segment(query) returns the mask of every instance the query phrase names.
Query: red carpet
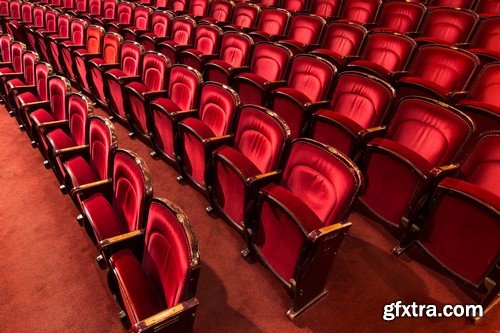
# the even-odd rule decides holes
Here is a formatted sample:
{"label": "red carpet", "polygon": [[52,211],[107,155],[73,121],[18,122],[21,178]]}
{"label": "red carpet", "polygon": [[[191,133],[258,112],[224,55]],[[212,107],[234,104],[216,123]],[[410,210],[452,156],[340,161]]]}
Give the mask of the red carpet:
{"label": "red carpet", "polygon": [[[461,318],[410,319],[406,318],[388,322],[382,321],[383,305],[399,300],[408,303],[415,301],[420,304],[468,304],[473,302],[454,280],[418,262],[419,251],[414,249],[408,254],[396,259],[390,252],[396,242],[381,225],[357,213],[352,216],[353,227],[335,260],[328,284],[329,295],[292,323],[284,316],[292,302],[276,278],[260,264],[249,265],[239,255],[245,244],[240,236],[220,219],[211,218],[205,214],[206,201],[200,194],[188,186],[180,186],[175,179],[177,173],[162,161],[153,161],[149,156],[150,149],[138,141],[129,140],[124,129],[116,124],[120,147],[133,150],[145,159],[153,174],[154,194],[174,201],[182,207],[194,226],[201,247],[202,269],[197,294],[200,304],[195,324],[195,332],[376,332],[380,331],[403,332],[500,332],[500,307],[495,307],[476,326]],[[57,182],[51,171],[43,169],[41,155],[30,146],[26,135],[18,131],[16,121],[8,116],[3,106],[0,110],[0,242],[2,250],[0,265],[0,332],[124,332],[117,317],[119,309],[107,287],[105,272],[100,270],[94,260],[96,252],[91,241],[74,220],[77,212],[70,200],[59,192]]]}

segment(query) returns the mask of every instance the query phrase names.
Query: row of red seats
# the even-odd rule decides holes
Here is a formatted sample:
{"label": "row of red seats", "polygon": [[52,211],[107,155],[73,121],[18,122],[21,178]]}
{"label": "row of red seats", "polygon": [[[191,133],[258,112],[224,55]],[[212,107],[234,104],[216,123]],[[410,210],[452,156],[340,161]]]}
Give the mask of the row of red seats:
{"label": "row of red seats", "polygon": [[[196,87],[201,81],[199,80],[200,75],[196,70],[187,68],[186,66],[178,65],[174,65],[171,70],[168,70],[169,64],[168,60],[160,56],[159,54],[150,52],[148,56],[156,59],[150,63],[158,65],[156,66],[152,65],[151,68],[158,68],[164,72],[160,73],[155,73],[150,80],[156,81],[155,84],[163,80],[163,87],[174,86],[179,83],[171,78],[169,80],[173,82],[167,82],[167,73],[174,70],[178,73],[182,74],[174,76],[183,84],[189,86],[187,97],[183,93],[175,94],[172,93],[173,90],[169,89],[169,92],[163,91],[158,87],[152,89],[159,91],[159,95],[169,95],[170,98],[157,97],[156,103],[149,104],[150,101],[147,101],[139,96],[142,94],[137,94],[137,88],[144,90],[145,86],[149,92],[150,88],[145,77],[142,78],[142,85],[133,84],[134,87],[130,86],[122,91],[125,92],[124,96],[131,96],[138,95],[134,103],[134,97],[130,97],[131,103],[126,103],[126,105],[130,105],[130,110],[124,110],[124,114],[128,115],[134,133],[141,133],[146,137],[153,133],[153,140],[155,131],[158,133],[162,133],[164,135],[157,135],[160,139],[155,146],[157,154],[165,155],[168,156],[168,152],[171,152],[170,157],[173,158],[180,155],[179,154],[175,155],[175,146],[177,146],[173,143],[181,140],[175,140],[176,130],[172,130],[172,123],[178,123],[178,121],[172,121],[170,115],[177,112],[175,107],[179,107],[179,104],[183,103],[187,107],[182,110],[187,111],[197,103],[197,91]],[[390,124],[386,138],[390,138],[394,141],[403,143],[403,146],[411,146],[410,149],[425,157],[437,167],[444,165],[446,163],[439,164],[446,161],[450,162],[456,160],[457,155],[464,147],[460,144],[468,140],[466,139],[471,136],[472,125],[469,120],[457,111],[447,107],[446,110],[452,110],[452,113],[463,119],[462,120],[462,125],[458,125],[460,121],[454,125],[450,125],[453,121],[450,119],[445,119],[447,120],[439,125],[442,126],[455,126],[456,131],[452,133],[447,133],[447,139],[456,143],[440,151],[432,151],[436,147],[426,147],[420,143],[417,142],[413,144],[408,143],[404,144],[405,138],[399,139],[397,134],[400,129],[401,124],[409,121],[406,117],[412,117],[412,115],[404,115],[404,112],[399,111],[403,106],[414,110],[409,113],[415,112],[419,113],[421,117],[434,116],[440,113],[439,109],[443,109],[440,104],[433,101],[411,98],[403,101],[407,103],[405,105],[402,101],[396,110],[394,118]],[[301,72],[301,66],[309,67],[313,64],[316,64],[316,70],[311,71],[314,77],[327,78],[333,82],[332,77],[336,70],[333,65],[309,55],[302,55],[300,54],[294,57],[290,70],[283,69],[282,73],[283,77],[288,76],[287,84],[289,87],[277,89],[272,93],[273,99],[270,105],[273,106],[275,111],[284,110],[290,111],[290,107],[288,105],[292,104],[291,108],[302,105],[307,103],[323,101],[317,97],[314,101],[312,97],[309,100],[303,101],[303,96],[298,95],[299,91],[305,92],[312,95],[321,96],[329,95],[330,84],[325,84],[324,80],[318,85],[311,87],[312,83],[310,83],[304,87],[299,85],[295,86],[289,82],[297,82],[297,84],[303,84],[304,76],[299,79],[295,79],[294,76]],[[395,216],[393,224],[399,225],[400,221],[404,221],[404,217],[413,215],[408,213],[404,216],[399,216],[398,214],[403,214],[406,207],[412,207],[412,203],[417,203],[428,193],[434,188],[436,183],[439,181],[439,177],[433,179],[433,181],[428,181],[431,175],[438,174],[442,177],[443,175],[443,170],[438,170],[429,165],[422,163],[418,164],[418,160],[417,156],[410,156],[416,160],[416,164],[424,169],[428,167],[430,174],[423,173],[423,178],[419,180],[417,179],[412,179],[411,186],[404,185],[406,188],[402,189],[398,188],[399,192],[391,192],[393,196],[401,199],[394,209],[388,209],[387,206],[392,204],[392,197],[384,197],[378,189],[381,189],[376,185],[372,185],[372,192],[368,191],[371,195],[363,195],[376,204],[372,204],[380,215],[379,211],[380,211],[388,215]],[[241,223],[237,221],[245,221],[246,224],[251,223],[251,220],[245,220],[244,211],[248,204],[249,197],[245,193],[250,191],[245,184],[240,192],[240,190],[238,190],[239,195],[236,196],[241,199],[235,200],[236,204],[227,203],[225,198],[235,198],[235,192],[230,192],[235,189],[226,183],[221,185],[221,182],[228,182],[228,179],[235,179],[231,172],[227,173],[227,166],[219,167],[217,164],[218,173],[214,180],[209,177],[204,177],[204,172],[198,172],[198,179],[205,179],[206,184],[215,183],[215,186],[209,186],[209,189],[215,189],[216,195],[212,195],[211,200],[212,206],[218,208],[224,213],[226,217],[241,228]],[[422,54],[419,59],[418,54],[414,62],[417,63],[422,62],[429,58],[435,61],[430,63],[440,63],[444,56],[449,62],[457,58],[459,59],[454,64],[462,76],[462,81],[458,82],[460,87],[460,84],[467,85],[463,81],[464,79],[466,83],[474,75],[474,68],[478,66],[478,62],[472,55],[462,52],[463,56],[462,57],[458,51],[441,46],[430,45],[420,48],[419,52],[422,51]],[[443,99],[451,100],[451,97],[454,97],[458,94],[450,94],[450,92],[457,89],[451,89],[446,92],[446,87],[429,85],[428,87],[421,84],[422,80],[414,80],[414,82],[405,83],[411,90],[405,94],[411,94],[409,95],[416,93],[422,95],[430,94],[434,97],[438,96]],[[383,150],[391,149],[398,152],[399,155],[405,156],[402,152],[402,147],[396,147],[389,142],[382,142],[383,149],[377,148],[376,142],[377,138],[368,144],[368,149],[364,156],[371,156],[371,150],[375,150],[377,155],[383,155]],[[338,121],[334,116],[334,121],[329,121],[329,125],[333,124],[333,129],[337,128],[338,135],[326,135],[327,138],[340,139],[344,128],[349,127],[353,128],[348,121],[352,118],[356,119],[356,115],[344,118]],[[292,128],[292,134],[295,130],[294,136],[301,132],[302,127],[306,122],[299,116],[301,109],[291,119],[289,115],[293,115],[293,111],[281,114],[286,118],[288,116],[287,122]],[[380,84],[383,88],[381,88],[370,97],[377,99],[384,95],[383,90],[384,86],[383,81],[379,81],[371,77],[357,73],[353,73],[368,81]],[[495,103],[494,96],[487,93],[480,96],[476,94],[483,104],[481,106],[486,108],[488,116],[490,116],[488,108],[491,108],[491,102]],[[486,75],[481,79],[489,78],[491,80],[495,80],[496,76],[494,71],[498,67],[493,65],[485,67],[485,71],[490,75]],[[279,65],[274,68],[276,61],[267,66],[264,65],[254,66],[262,71],[262,73],[267,73],[270,69],[276,72],[276,67],[281,68]],[[443,76],[443,83],[439,82],[444,86],[447,84],[457,84],[455,76],[450,79],[450,71]],[[262,102],[262,97],[264,95],[257,93],[260,91],[243,94],[242,89],[238,88],[242,99],[246,96],[250,98],[254,98],[257,96]],[[363,169],[367,169],[371,168],[376,170],[370,178],[376,178],[381,174],[377,171],[379,167],[376,162],[371,162]],[[359,140],[363,148],[372,136],[363,134],[359,131],[352,131],[352,133],[359,134],[360,139],[364,136],[363,140]],[[180,154],[188,155],[189,156],[203,156],[203,153],[200,153],[200,148],[192,148],[191,154],[184,153],[181,146]],[[433,70],[425,70],[427,69],[434,68],[424,64],[419,66],[424,74],[433,75]],[[345,82],[349,82],[347,79],[340,85],[340,78],[345,76],[347,78],[349,73],[342,73],[339,77],[337,85],[334,91],[334,95],[337,92],[337,87],[343,87]],[[193,165],[198,165],[200,166],[198,170],[204,171],[205,167],[203,162],[203,158],[197,160],[197,162],[191,161]],[[152,122],[148,122],[147,119],[149,113],[148,109],[151,109],[153,114],[158,114],[157,118]],[[235,157],[232,154],[233,160],[229,157],[230,165],[237,165],[239,169],[242,169],[242,163],[235,163],[234,159],[240,157]],[[348,113],[352,113],[358,110],[352,110],[353,107],[347,102],[344,110]],[[267,43],[267,47],[275,46],[286,50],[285,46],[273,43]],[[256,155],[258,156],[250,157],[250,161],[254,161],[253,165],[258,164],[255,160],[259,160],[262,156]],[[217,163],[227,163],[228,159],[228,156],[223,155],[220,159],[222,162],[217,161]],[[403,193],[410,193],[418,188],[418,193],[413,192],[415,194],[411,199]],[[388,175],[381,177],[383,181],[394,179],[389,173]],[[391,101],[394,97],[393,95],[385,105],[389,111],[390,109]],[[397,123],[394,119],[398,116],[402,116],[403,121]],[[185,161],[181,165],[184,170],[191,168],[192,169],[194,168],[190,165],[187,169]],[[175,52],[173,56],[169,56],[177,61],[179,52]],[[287,57],[282,63],[284,68],[291,57]],[[413,133],[417,133],[423,129],[417,127],[413,129]],[[392,88],[385,82],[385,88],[390,87],[385,91],[389,91],[389,96]],[[331,110],[337,110],[338,106],[337,104],[332,104]],[[143,73],[148,72],[149,68],[147,67],[143,67]],[[273,89],[265,90],[267,97]],[[434,50],[434,52],[425,53],[421,50]],[[266,59],[276,59],[276,56],[267,56]],[[190,77],[190,84],[186,84],[186,77]],[[331,134],[331,128],[322,133]],[[88,67],[83,66],[85,72],[89,73]],[[433,111],[431,115],[426,114],[426,111],[432,110]],[[414,136],[412,133],[407,133],[407,138]],[[112,93],[109,99],[110,101],[116,94]],[[360,119],[367,115],[359,113]],[[163,43],[167,46],[172,46],[172,43]],[[411,79],[411,76],[398,80],[400,81],[404,79]],[[238,85],[230,81],[236,89]],[[96,87],[100,85],[94,82],[94,85],[89,85]],[[172,101],[176,104],[172,110]],[[276,103],[280,103],[281,107],[276,107]],[[491,86],[491,81],[486,84],[486,86]],[[320,112],[315,113],[319,119]],[[260,44],[256,44],[255,48],[259,45],[259,46],[266,43],[262,43]],[[386,114],[390,116],[394,113],[390,112]],[[381,181],[382,187],[387,185]],[[246,82],[255,82],[254,77],[252,80]],[[196,174],[196,169],[190,171]],[[290,56],[293,53],[289,51],[287,52]],[[123,90],[121,89],[115,89],[116,92]],[[201,27],[205,25],[199,25],[196,30]],[[159,63],[163,63],[165,65],[158,66]],[[466,126],[470,130],[463,130]],[[198,132],[198,141],[200,136],[204,139]],[[389,162],[382,162],[382,165],[384,165]],[[403,174],[407,173],[407,171],[402,170]],[[283,263],[283,261],[277,260],[278,263]],[[298,69],[294,72],[294,66]],[[323,73],[323,75],[317,75],[317,73]],[[326,118],[332,118],[331,114]],[[463,131],[458,130],[461,126]],[[437,80],[432,80],[426,80],[430,82]],[[444,156],[438,157],[441,153]],[[403,91],[400,87],[399,92]],[[151,95],[152,100],[155,96]],[[324,113],[328,114],[326,109]],[[200,182],[201,185],[207,185]],[[147,58],[145,54],[143,58]],[[106,91],[105,87],[102,91]],[[421,107],[422,103],[425,107]],[[147,106],[151,104],[151,108]],[[369,127],[365,127],[365,129],[369,129]],[[339,146],[338,142],[335,146]],[[237,176],[241,178],[241,174]],[[494,246],[492,250],[496,250]],[[84,77],[89,77],[89,74]],[[368,201],[362,200],[366,203]],[[290,241],[289,244],[294,243]],[[384,104],[384,102],[378,105]],[[477,108],[471,108],[474,110]],[[329,75],[324,73],[329,73]],[[290,88],[295,88],[291,90]],[[332,98],[333,103],[334,98]],[[345,139],[340,141],[345,141]]]}

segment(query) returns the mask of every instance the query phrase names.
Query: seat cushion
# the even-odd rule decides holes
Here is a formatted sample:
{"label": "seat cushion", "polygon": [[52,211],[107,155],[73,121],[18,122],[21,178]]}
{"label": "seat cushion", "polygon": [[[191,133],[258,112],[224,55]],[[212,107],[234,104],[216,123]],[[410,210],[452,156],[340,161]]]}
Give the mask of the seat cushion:
{"label": "seat cushion", "polygon": [[257,175],[261,173],[259,169],[244,155],[238,150],[232,147],[228,146],[223,146],[214,151],[214,155],[216,155],[225,160],[229,161],[235,168],[239,170],[245,179],[249,177]]}
{"label": "seat cushion", "polygon": [[398,82],[403,85],[403,84],[417,86],[434,92],[438,94],[443,97],[446,97],[449,92],[447,89],[435,83],[425,79],[418,77],[408,76],[400,79]]}
{"label": "seat cushion", "polygon": [[132,82],[125,87],[130,88],[136,91],[141,94],[145,93],[146,92],[150,90],[147,87],[147,86],[140,82]]}
{"label": "seat cushion", "polygon": [[30,117],[35,124],[40,124],[48,122],[53,121],[55,120],[51,114],[47,111],[43,109],[39,109],[34,111],[30,114]]}
{"label": "seat cushion", "polygon": [[17,97],[21,105],[38,101],[39,100],[37,96],[30,92],[26,92],[22,93]]}
{"label": "seat cushion", "polygon": [[18,78],[14,78],[6,82],[7,87],[10,88],[19,87],[25,85],[25,82]]}
{"label": "seat cushion", "polygon": [[176,112],[181,111],[181,108],[174,102],[171,99],[163,97],[160,97],[155,99],[150,103],[160,107],[164,110],[170,113],[172,112]]}
{"label": "seat cushion", "polygon": [[97,173],[87,161],[81,156],[77,156],[68,160],[64,163],[64,167],[67,173],[70,177],[74,186],[77,186],[94,182],[98,181],[99,177]]}
{"label": "seat cushion", "polygon": [[77,145],[73,138],[71,137],[65,132],[61,129],[59,128],[50,132],[46,135],[48,140],[54,151],[60,149],[75,146]]}
{"label": "seat cushion", "polygon": [[106,72],[108,73],[116,78],[121,78],[127,76],[121,69],[113,68],[115,69],[111,69],[108,71]]}
{"label": "seat cushion", "polygon": [[105,239],[129,232],[126,226],[126,222],[122,221],[117,215],[111,205],[101,193],[97,193],[82,201],[82,208],[93,230],[98,242]]}
{"label": "seat cushion", "polygon": [[8,67],[2,67],[4,68],[0,68],[0,73],[2,74],[9,73],[13,73],[13,69],[12,69]]}
{"label": "seat cushion", "polygon": [[131,321],[132,325],[137,322],[156,314],[164,309],[158,296],[161,295],[155,288],[144,271],[141,265],[131,250],[122,250],[111,256],[110,260],[120,289],[127,314]]}

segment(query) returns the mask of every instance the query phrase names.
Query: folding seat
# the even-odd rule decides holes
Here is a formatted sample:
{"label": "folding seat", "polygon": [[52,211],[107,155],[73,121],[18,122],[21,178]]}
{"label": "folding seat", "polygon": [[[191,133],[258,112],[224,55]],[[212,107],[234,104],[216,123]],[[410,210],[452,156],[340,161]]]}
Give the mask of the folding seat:
{"label": "folding seat", "polygon": [[281,7],[286,10],[292,13],[301,12],[306,12],[308,8],[308,0],[290,0],[286,1],[283,1],[282,5]]}
{"label": "folding seat", "polygon": [[[483,134],[473,153],[466,161],[457,177],[448,177],[441,181],[432,195],[431,203],[421,219],[411,222],[418,236],[416,244],[440,266],[462,283],[477,290],[474,301],[483,306],[485,313],[492,308],[498,298],[500,287],[498,276],[500,255],[500,246],[498,240],[500,229],[499,221],[500,197],[498,175],[500,171],[500,131],[491,131]],[[403,248],[397,248],[396,254],[400,254]]]}
{"label": "folding seat", "polygon": [[461,97],[459,101],[455,104],[458,108],[465,112],[474,121],[478,133],[498,129],[500,122],[500,94],[497,92],[500,85],[500,62],[494,62],[485,65],[478,74],[475,79],[469,90],[455,97]]}
{"label": "folding seat", "polygon": [[144,6],[138,6],[134,11],[133,26],[122,29],[121,33],[125,40],[136,41],[137,36],[143,33],[149,32],[151,27],[151,17],[153,12],[152,8]]}
{"label": "folding seat", "polygon": [[25,27],[24,34],[30,48],[40,53],[38,41],[39,38],[43,38],[41,34],[43,32],[55,32],[57,28],[57,19],[58,13],[54,10],[48,9],[44,13],[43,25],[37,27],[33,26],[29,27]]}
{"label": "folding seat", "polygon": [[90,16],[91,20],[92,23],[104,26],[106,23],[114,21],[117,17],[117,10],[118,2],[115,0],[102,0],[102,12],[99,14],[92,15]]}
{"label": "folding seat", "polygon": [[469,43],[458,44],[457,46],[464,48],[478,56],[484,63],[491,61],[496,61],[500,60],[500,17],[494,16],[485,19],[481,21],[476,32]]}
{"label": "folding seat", "polygon": [[285,33],[288,25],[289,20],[291,16],[290,12],[280,8],[266,8],[260,12],[256,25],[256,29],[249,34],[255,41],[276,40],[284,38]]}
{"label": "folding seat", "polygon": [[387,32],[375,32],[368,35],[361,54],[358,60],[354,60],[347,65],[348,69],[363,71],[373,75],[381,77],[388,81],[393,76],[406,69],[413,54],[416,44],[412,38],[397,33]]}
{"label": "folding seat", "polygon": [[430,0],[428,4],[429,7],[450,7],[466,9],[472,9],[473,6],[475,1],[473,0]]}
{"label": "folding seat", "polygon": [[58,14],[57,12],[55,26],[49,25],[50,21],[46,18],[47,26],[45,30],[42,29],[34,31],[34,36],[36,41],[37,49],[39,52],[40,56],[43,61],[50,62],[52,61],[51,48],[49,40],[49,36],[53,36],[62,40],[70,35],[70,16],[65,14]]}
{"label": "folding seat", "polygon": [[75,44],[70,41],[62,42],[60,46],[61,58],[65,72],[65,76],[74,84],[78,84],[75,68],[75,61],[80,55],[87,54],[97,54],[101,52],[102,40],[104,33],[104,28],[97,25],[88,25],[85,34],[85,39],[82,44]]}
{"label": "folding seat", "polygon": [[88,10],[89,0],[74,0],[74,6],[73,10],[65,11],[66,13],[79,17],[80,15],[88,13]]}
{"label": "folding seat", "polygon": [[376,28],[372,28],[371,31],[389,31],[404,34],[418,31],[418,28],[426,11],[425,5],[416,2],[397,0],[391,0],[383,4],[379,15],[375,24]]}
{"label": "folding seat", "polygon": [[293,299],[293,306],[287,313],[288,318],[293,319],[326,294],[326,283],[332,262],[351,225],[347,220],[362,185],[362,175],[354,163],[342,154],[332,148],[309,139],[298,139],[292,143],[290,153],[282,172],[278,171],[260,180],[253,178],[256,187],[260,184],[262,188],[255,193],[253,200],[256,206],[245,220],[247,232],[248,248],[242,252],[247,257],[254,254],[272,271],[285,287]]}
{"label": "folding seat", "polygon": [[294,57],[288,77],[284,86],[280,87],[273,91],[271,100],[272,110],[278,114],[287,124],[290,130],[292,140],[299,137],[303,130],[305,124],[316,107],[328,103],[328,100],[334,78],[337,72],[337,68],[332,64],[322,58],[308,54],[300,54]]}
{"label": "folding seat", "polygon": [[21,24],[17,27],[19,35],[23,38],[19,40],[23,41],[31,50],[36,50],[33,39],[28,38],[31,29],[41,29],[45,27],[45,17],[46,7],[40,6],[38,5],[33,7],[32,12],[32,18],[31,22],[26,22]]}
{"label": "folding seat", "polygon": [[188,10],[189,0],[163,0],[159,1],[157,0],[156,5],[157,8],[161,9],[165,9],[169,10],[173,12],[177,15],[185,14]]}
{"label": "folding seat", "polygon": [[[116,238],[112,238],[103,242],[102,247],[106,249],[112,249],[110,257],[110,268],[108,275],[111,290],[123,309],[123,318],[127,318],[126,326],[132,326],[129,332],[192,332],[198,302],[195,296],[201,263],[199,255],[197,239],[189,220],[178,206],[167,200],[154,198],[149,205],[148,221],[145,232],[141,231],[133,232],[122,236],[129,241],[122,242]],[[120,245],[124,243],[128,245],[135,239],[141,239],[140,245],[129,248]]]}
{"label": "folding seat", "polygon": [[358,53],[368,32],[364,27],[355,23],[339,21],[341,22],[331,22],[326,28],[320,46],[311,52],[313,54],[324,58],[340,67],[345,65],[346,62],[355,57]]}
{"label": "folding seat", "polygon": [[152,13],[151,22],[151,27],[149,32],[142,33],[136,37],[137,42],[143,45],[146,51],[152,51],[156,49],[156,45],[161,42],[166,41],[170,39],[171,28],[172,20],[174,19],[174,15],[168,11],[156,11]]}
{"label": "folding seat", "polygon": [[244,229],[244,214],[250,201],[255,181],[266,174],[278,169],[282,155],[289,141],[289,129],[280,117],[273,112],[263,107],[255,105],[243,105],[239,113],[234,135],[227,135],[211,139],[213,152],[210,160],[207,164],[207,170],[205,179],[210,205],[207,209],[207,213],[217,212],[234,227],[242,233]]}
{"label": "folding seat", "polygon": [[224,26],[224,30],[248,31],[252,30],[255,26],[258,17],[261,11],[261,7],[255,4],[251,3],[242,2],[235,5],[230,23]]}
{"label": "folding seat", "polygon": [[186,14],[192,17],[196,20],[199,20],[203,18],[208,17],[208,14],[210,6],[210,1],[208,0],[190,0],[189,3],[189,8]]}
{"label": "folding seat", "polygon": [[313,48],[317,48],[321,39],[322,33],[326,24],[325,20],[319,16],[307,14],[296,14],[291,18],[285,38],[279,41],[282,44],[286,46],[296,54],[308,51]]}
{"label": "folding seat", "polygon": [[410,216],[419,209],[430,189],[445,175],[456,170],[456,158],[474,131],[474,126],[472,120],[459,111],[441,102],[422,97],[411,96],[401,100],[384,138],[375,138],[369,142],[361,163],[361,167],[368,183],[360,200],[373,214],[390,225],[397,227],[401,225],[403,220]]}
{"label": "folding seat", "polygon": [[0,15],[1,17],[5,17],[9,15],[9,1],[7,0],[4,0],[0,1]]}
{"label": "folding seat", "polygon": [[485,18],[491,16],[496,16],[500,15],[500,3],[496,0],[478,0],[477,6],[475,10],[476,13],[480,15],[480,17]]}
{"label": "folding seat", "polygon": [[133,23],[134,13],[136,6],[134,3],[128,2],[119,2],[116,6],[116,16],[112,21],[104,22],[104,25],[106,32],[111,32],[120,33],[122,29],[132,26]]}
{"label": "folding seat", "polygon": [[330,146],[347,155],[355,158],[369,140],[386,128],[382,124],[389,114],[396,91],[387,82],[364,73],[347,71],[339,74],[330,102],[326,108],[319,109],[313,114],[308,131],[308,137]]}
{"label": "folding seat", "polygon": [[[125,97],[123,93],[123,86],[133,81],[137,81],[140,77],[140,73],[142,58],[144,51],[143,47],[137,43],[128,41],[130,42],[123,42],[120,54],[120,68],[112,68],[101,74],[103,82],[105,99],[103,100],[98,96],[98,101],[106,103],[112,115],[110,118],[118,121],[127,127],[128,123],[124,104],[125,102]],[[100,83],[98,77],[99,74],[96,74],[94,85],[100,90]],[[106,66],[101,68],[105,70]]]}
{"label": "folding seat", "polygon": [[156,158],[161,158],[168,162],[175,163],[176,159],[174,148],[174,140],[177,130],[177,122],[184,117],[192,115],[196,112],[195,108],[197,104],[201,85],[203,81],[202,75],[196,70],[185,65],[173,65],[170,70],[168,84],[168,89],[163,96],[152,99],[149,105],[150,118],[146,117],[147,128],[154,151],[151,155]]}
{"label": "folding seat", "polygon": [[261,6],[272,7],[279,7],[280,1],[281,0],[258,0],[256,3]]}
{"label": "folding seat", "polygon": [[165,41],[157,44],[157,49],[170,60],[170,62],[174,64],[179,62],[179,53],[186,49],[191,47],[193,42],[195,27],[196,29],[196,21],[192,18],[188,16],[179,16],[174,18],[171,22],[171,31],[170,40]]}
{"label": "folding seat", "polygon": [[206,62],[219,57],[219,51],[223,30],[216,25],[205,23],[201,23],[197,25],[194,35],[193,47],[185,50],[180,53],[180,57],[183,63],[192,67],[200,71],[202,71]]}
{"label": "folding seat", "polygon": [[[23,68],[23,59],[22,57],[26,49],[25,43],[10,41],[10,48],[10,56],[8,61],[0,64],[0,76],[4,76],[6,74],[10,74],[15,73],[22,76]],[[4,59],[6,56],[4,53]]]}
{"label": "folding seat", "polygon": [[85,33],[87,24],[84,20],[78,19],[72,19],[70,25],[70,30],[69,35],[66,36],[57,34],[55,35],[50,35],[47,37],[50,50],[51,61],[50,61],[53,66],[55,71],[63,75],[64,71],[61,52],[62,54],[61,44],[65,42],[65,45],[83,45],[85,40]]}
{"label": "folding seat", "polygon": [[369,24],[374,23],[377,16],[380,7],[382,2],[381,0],[344,0],[343,5],[340,16],[342,19],[360,24]]}
{"label": "folding seat", "polygon": [[7,34],[0,33],[0,48],[1,66],[6,65],[6,63],[10,63],[11,62],[11,58],[12,44],[14,41],[11,35]]}
{"label": "folding seat", "polygon": [[220,138],[233,133],[233,123],[237,116],[240,106],[240,100],[236,92],[229,87],[215,82],[207,82],[202,85],[198,112],[194,115],[178,119],[178,129],[179,133],[174,143],[174,148],[178,163],[178,168],[181,174],[177,179],[180,181],[187,179],[195,185],[199,190],[206,191],[205,177],[206,165],[211,156],[213,144],[217,142]]}
{"label": "folding seat", "polygon": [[208,16],[203,18],[200,22],[208,22],[214,24],[221,25],[225,25],[230,23],[231,18],[233,10],[235,5],[234,2],[225,0],[212,0],[210,3],[210,8],[208,14]]}
{"label": "folding seat", "polygon": [[341,0],[310,0],[310,13],[316,15],[320,16],[329,21],[333,19],[338,17],[340,10],[342,2]]}
{"label": "folding seat", "polygon": [[[131,151],[119,149],[113,151],[112,162],[112,178],[88,184],[74,188],[70,193],[73,197],[77,197],[81,205],[82,217],[81,222],[91,237],[96,243],[99,250],[103,250],[100,244],[114,237],[134,231],[138,231],[146,226],[148,209],[152,196],[152,189],[151,174],[143,159]],[[98,260],[99,264],[108,258],[99,255]]]}
{"label": "folding seat", "polygon": [[441,45],[431,45],[433,44],[420,47],[407,74],[397,81],[398,93],[400,97],[412,95],[427,96],[443,100],[450,100],[459,92],[464,90],[471,77],[474,75],[476,70],[480,63],[479,59],[474,55],[467,51]]}
{"label": "folding seat", "polygon": [[13,0],[8,2],[8,13],[1,16],[1,25],[3,30],[7,32],[6,25],[7,23],[13,20],[21,20],[21,2],[18,0]]}
{"label": "folding seat", "polygon": [[167,95],[168,74],[171,64],[168,58],[161,54],[153,51],[149,51],[144,53],[142,60],[141,78],[125,84],[123,91],[125,111],[131,132],[129,135],[133,139],[137,134],[145,143],[150,144],[149,135],[147,125],[150,114],[149,106],[150,101],[161,95]]}
{"label": "folding seat", "polygon": [[52,2],[50,6],[59,10],[64,13],[68,13],[70,15],[75,16],[70,13],[74,10],[76,4],[76,0],[59,0],[55,1],[51,0],[51,2]]}
{"label": "folding seat", "polygon": [[453,45],[459,43],[463,43],[467,41],[479,19],[478,15],[469,10],[454,8],[434,8],[428,10],[426,15],[423,20],[419,32],[411,35],[418,43],[434,43],[448,45]]}
{"label": "folding seat", "polygon": [[208,81],[213,81],[228,85],[234,76],[250,68],[246,65],[250,56],[250,52],[253,45],[253,40],[247,35],[239,32],[231,31],[226,31],[222,37],[220,52],[220,56],[218,59],[214,59],[205,64],[204,71],[205,76]]}
{"label": "folding seat", "polygon": [[268,99],[269,93],[277,87],[285,84],[284,80],[289,62],[294,54],[285,46],[271,42],[260,42],[255,44],[250,62],[250,66],[249,71],[235,76],[233,82],[233,86],[238,93],[243,104],[247,104],[264,105]]}
{"label": "folding seat", "polygon": [[24,35],[21,33],[23,25],[32,24],[33,20],[33,14],[34,4],[29,2],[22,2],[20,7],[21,15],[19,20],[15,20],[11,19],[6,25],[6,32],[12,35],[15,39],[24,43]]}
{"label": "folding seat", "polygon": [[84,13],[79,13],[79,17],[87,21],[88,24],[92,23],[92,19],[95,18],[102,17],[103,13],[103,7],[104,1],[100,0],[88,0],[88,8],[86,12]]}

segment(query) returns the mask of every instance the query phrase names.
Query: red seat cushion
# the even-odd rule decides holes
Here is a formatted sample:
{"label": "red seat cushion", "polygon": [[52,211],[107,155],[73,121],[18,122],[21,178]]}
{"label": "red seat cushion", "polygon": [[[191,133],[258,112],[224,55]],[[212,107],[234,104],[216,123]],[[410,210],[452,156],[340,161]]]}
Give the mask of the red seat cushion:
{"label": "red seat cushion", "polygon": [[80,156],[75,157],[70,159],[64,163],[64,167],[67,173],[70,177],[72,181],[74,186],[78,186],[84,184],[86,184],[98,181],[100,179],[97,173],[92,167],[84,158]]}
{"label": "red seat cushion", "polygon": [[38,99],[33,93],[29,92],[25,92],[17,96],[20,103],[21,104],[25,104],[34,102],[38,101]]}
{"label": "red seat cushion", "polygon": [[241,172],[245,179],[249,177],[257,175],[261,173],[261,171],[244,155],[238,150],[232,147],[228,146],[224,146],[217,149],[213,154],[219,156],[223,159],[228,160]]}
{"label": "red seat cushion", "polygon": [[0,68],[0,73],[4,74],[5,73],[12,73],[13,71],[14,70],[8,67],[3,67],[5,68]]}
{"label": "red seat cushion", "polygon": [[30,118],[34,121],[35,124],[40,124],[48,122],[53,121],[55,120],[51,114],[47,111],[43,109],[39,109],[34,111],[30,114]]}
{"label": "red seat cushion", "polygon": [[25,85],[25,84],[21,79],[15,78],[10,80],[5,84],[12,86],[10,87],[17,87]]}
{"label": "red seat cushion", "polygon": [[129,87],[133,89],[142,94],[145,92],[149,91],[148,87],[142,83],[140,82],[133,82],[129,84],[125,87]]}
{"label": "red seat cushion", "polygon": [[97,193],[82,201],[82,207],[85,214],[94,231],[97,241],[99,241],[122,234],[129,232],[125,223],[119,218],[111,205],[101,193]]}
{"label": "red seat cushion", "polygon": [[157,105],[161,107],[165,110],[169,112],[174,112],[181,111],[181,109],[178,105],[168,98],[162,97],[160,97],[155,99],[150,103]]}
{"label": "red seat cushion", "polygon": [[437,93],[442,97],[446,97],[449,92],[447,89],[435,83],[425,79],[418,77],[407,76],[407,77],[400,78],[399,83],[407,84],[411,84],[420,86],[424,86],[433,91]]}
{"label": "red seat cushion", "polygon": [[127,76],[121,69],[114,68],[106,72],[112,75],[117,78],[119,78]]}
{"label": "red seat cushion", "polygon": [[61,129],[55,129],[47,134],[47,137],[50,143],[54,150],[75,146],[77,145],[75,141],[65,132]]}

